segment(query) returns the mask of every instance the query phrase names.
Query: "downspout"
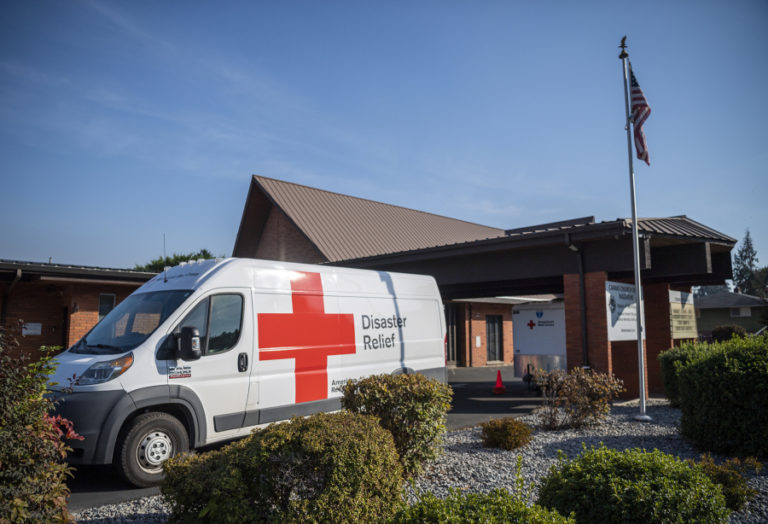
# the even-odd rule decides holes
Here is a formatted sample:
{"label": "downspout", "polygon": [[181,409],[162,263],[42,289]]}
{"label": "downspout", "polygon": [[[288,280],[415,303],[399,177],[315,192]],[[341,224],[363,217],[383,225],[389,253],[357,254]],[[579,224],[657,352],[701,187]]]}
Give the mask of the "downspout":
{"label": "downspout", "polygon": [[565,238],[565,242],[568,248],[576,254],[577,267],[579,276],[581,321],[581,334],[582,356],[583,367],[588,368],[590,367],[588,356],[588,335],[587,331],[586,294],[583,254],[583,249],[575,245],[571,242],[570,235],[566,233]]}
{"label": "downspout", "polygon": [[586,291],[583,258],[583,251],[577,248],[578,250],[576,254],[579,275],[581,310],[581,324],[583,365],[586,369],[590,367],[588,356],[588,342],[587,323],[586,300]]}
{"label": "downspout", "polygon": [[17,269],[13,279],[9,285],[6,292],[3,297],[1,310],[0,311],[0,326],[5,328],[6,324],[6,321],[8,302],[11,291],[17,282],[21,279],[22,273],[21,269]]}

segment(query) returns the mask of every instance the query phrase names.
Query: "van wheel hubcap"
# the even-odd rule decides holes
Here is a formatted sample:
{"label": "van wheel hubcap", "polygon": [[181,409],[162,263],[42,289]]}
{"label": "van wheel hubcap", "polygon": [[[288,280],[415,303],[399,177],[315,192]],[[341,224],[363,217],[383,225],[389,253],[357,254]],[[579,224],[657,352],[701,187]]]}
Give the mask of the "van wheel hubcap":
{"label": "van wheel hubcap", "polygon": [[155,472],[161,469],[161,464],[173,455],[173,444],[169,435],[161,431],[156,430],[146,435],[139,445],[138,450],[138,457],[140,466],[145,470]]}

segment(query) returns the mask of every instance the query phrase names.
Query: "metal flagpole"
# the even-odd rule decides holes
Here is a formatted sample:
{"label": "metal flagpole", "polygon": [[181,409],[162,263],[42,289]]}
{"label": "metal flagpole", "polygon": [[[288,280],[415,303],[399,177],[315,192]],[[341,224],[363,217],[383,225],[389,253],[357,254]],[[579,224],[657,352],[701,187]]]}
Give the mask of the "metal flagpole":
{"label": "metal flagpole", "polygon": [[629,101],[628,68],[626,47],[626,36],[622,38],[620,46],[621,50],[619,57],[622,61],[624,84],[627,141],[628,151],[632,220],[633,253],[636,305],[637,312],[636,317],[637,327],[638,373],[640,404],[640,413],[633,418],[639,421],[652,421],[651,417],[646,414],[645,359],[643,339],[644,331],[644,305],[640,275],[639,248],[639,239],[636,206],[636,198],[630,125],[632,121]]}

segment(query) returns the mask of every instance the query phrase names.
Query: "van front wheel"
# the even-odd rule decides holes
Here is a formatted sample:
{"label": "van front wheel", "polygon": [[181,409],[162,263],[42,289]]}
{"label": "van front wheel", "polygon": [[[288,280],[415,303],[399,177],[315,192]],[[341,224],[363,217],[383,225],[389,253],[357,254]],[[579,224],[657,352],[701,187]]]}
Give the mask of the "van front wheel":
{"label": "van front wheel", "polygon": [[161,412],[152,412],[137,416],[129,425],[119,445],[116,455],[116,465],[119,472],[125,480],[138,487],[147,487],[157,485],[162,482],[164,476],[162,466],[164,461],[180,453],[188,451],[189,447],[189,438],[185,428],[180,421],[171,415]]}

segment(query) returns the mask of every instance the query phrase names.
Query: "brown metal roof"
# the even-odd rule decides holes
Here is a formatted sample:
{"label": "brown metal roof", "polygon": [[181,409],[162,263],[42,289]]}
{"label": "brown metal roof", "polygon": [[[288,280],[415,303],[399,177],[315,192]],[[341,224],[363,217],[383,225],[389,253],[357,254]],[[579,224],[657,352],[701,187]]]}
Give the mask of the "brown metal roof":
{"label": "brown metal roof", "polygon": [[401,252],[504,236],[504,230],[411,209],[327,191],[255,175],[253,179],[267,195],[296,225],[330,262]]}
{"label": "brown metal roof", "polygon": [[[728,236],[691,219],[684,215],[680,215],[666,218],[639,218],[638,223],[640,231],[647,233],[663,235],[675,237],[683,237],[727,243],[736,243],[738,240]],[[632,223],[632,219],[624,219],[625,226],[631,229]]]}
{"label": "brown metal roof", "polygon": [[66,278],[111,280],[130,283],[143,283],[154,277],[157,273],[126,269],[108,268],[51,263],[32,262],[28,261],[0,260],[0,279],[6,277],[11,278],[16,275],[20,275],[25,278],[31,275],[38,277],[67,279]]}

